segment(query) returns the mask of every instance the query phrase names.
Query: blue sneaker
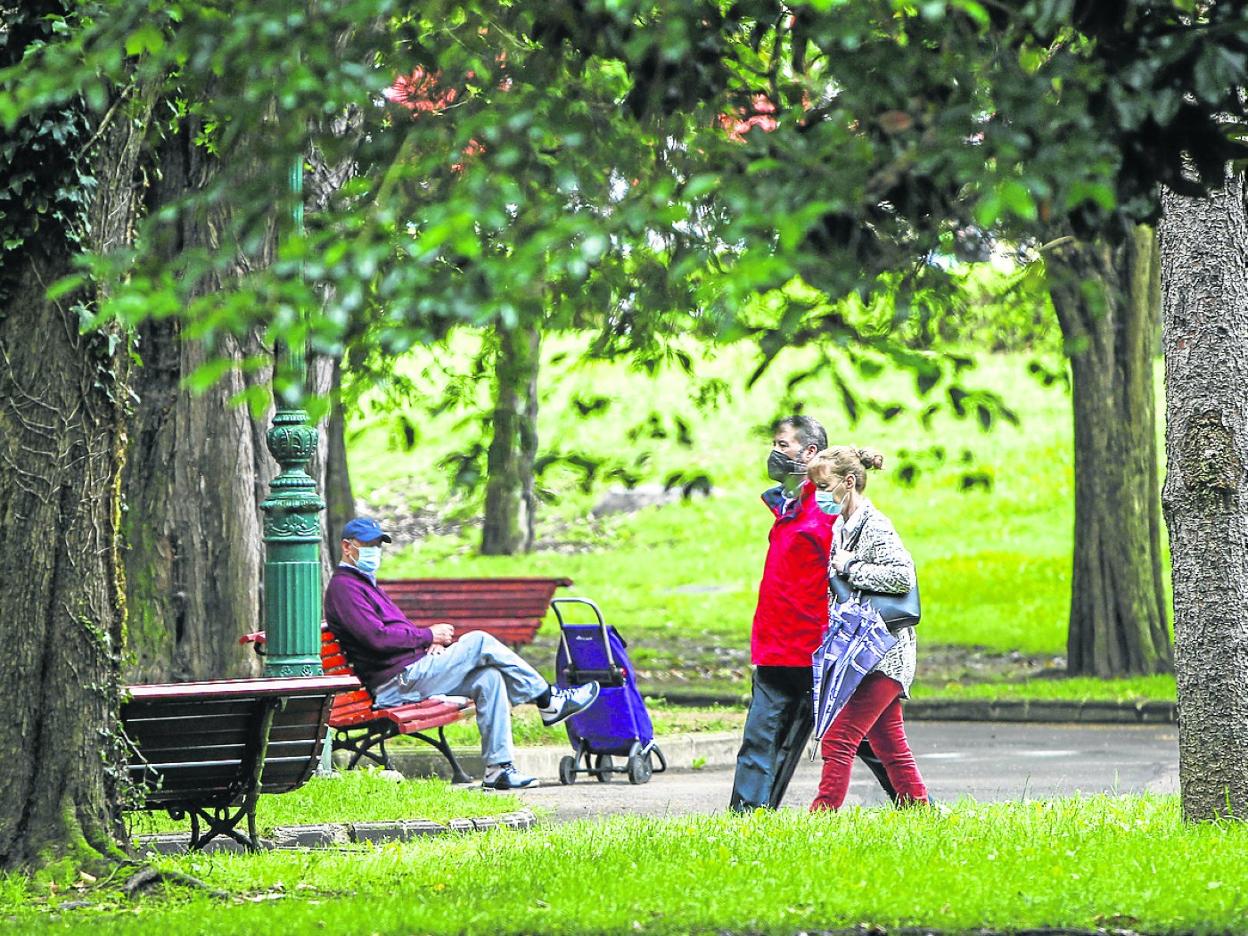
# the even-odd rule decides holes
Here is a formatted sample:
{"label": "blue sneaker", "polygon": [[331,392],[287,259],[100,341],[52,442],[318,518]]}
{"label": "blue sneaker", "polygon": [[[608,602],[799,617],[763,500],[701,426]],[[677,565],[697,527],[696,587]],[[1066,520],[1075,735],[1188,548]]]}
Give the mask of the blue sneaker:
{"label": "blue sneaker", "polygon": [[505,763],[495,767],[487,768],[485,777],[482,782],[483,789],[498,790],[510,790],[521,789],[532,785],[538,781],[536,777],[521,774],[512,763]]}

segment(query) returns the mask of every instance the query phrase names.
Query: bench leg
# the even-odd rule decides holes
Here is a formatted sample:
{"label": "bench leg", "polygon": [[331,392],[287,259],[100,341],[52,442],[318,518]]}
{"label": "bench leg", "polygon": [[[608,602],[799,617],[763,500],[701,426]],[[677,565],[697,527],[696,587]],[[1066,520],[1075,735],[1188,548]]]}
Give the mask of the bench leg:
{"label": "bench leg", "polygon": [[[387,769],[392,769],[384,744],[385,740],[397,733],[391,725],[385,729],[366,729],[362,736],[354,737],[346,730],[337,731],[334,738],[333,746],[335,750],[347,750],[351,756],[347,766],[348,770],[354,769],[362,758],[366,758]],[[380,754],[373,749],[380,746]]]}
{"label": "bench leg", "polygon": [[448,761],[452,774],[452,782],[457,784],[471,782],[473,778],[464,771],[458,761],[452,749],[445,738],[444,727],[439,726],[437,740],[421,732],[415,732],[411,734],[436,748]]}
{"label": "bench leg", "polygon": [[[386,741],[399,733],[390,722],[386,727],[365,729],[362,735],[352,736],[347,730],[337,730],[334,739],[334,750],[347,750],[351,754],[347,769],[354,769],[361,759],[366,758],[387,769],[394,769],[392,760],[385,746]],[[439,726],[436,738],[422,732],[414,732],[410,735],[431,745],[445,757],[451,769],[453,783],[467,783],[474,779],[463,770],[446,739],[443,726]]]}
{"label": "bench leg", "polygon": [[[185,810],[190,819],[191,831],[188,849],[194,851],[202,850],[209,842],[220,835],[224,835],[241,844],[250,851],[258,851],[260,847],[256,831],[254,801],[248,801],[241,806],[232,815],[229,808],[217,808],[210,812],[198,807]],[[247,835],[242,833],[235,828],[243,818],[247,818]],[[201,819],[207,827],[201,830]],[[171,816],[176,811],[171,810]]]}

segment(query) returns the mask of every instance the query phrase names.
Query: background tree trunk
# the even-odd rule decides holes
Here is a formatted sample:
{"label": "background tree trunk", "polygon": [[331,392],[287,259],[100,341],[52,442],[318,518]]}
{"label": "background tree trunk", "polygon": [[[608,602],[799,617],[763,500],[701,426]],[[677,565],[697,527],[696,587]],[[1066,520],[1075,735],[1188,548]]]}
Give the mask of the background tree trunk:
{"label": "background tree trunk", "polygon": [[[162,321],[143,326],[143,376],[137,381],[133,439],[125,473],[127,594],[131,620],[129,681],[139,682],[173,681],[254,675],[260,671],[253,652],[237,643],[239,635],[260,626],[263,553],[257,504],[276,470],[263,444],[264,422],[253,419],[246,408],[228,404],[231,396],[248,384],[266,379],[267,373],[243,375],[235,372],[201,395],[182,387],[180,381],[211,354],[195,342],[183,342],[176,322]],[[217,353],[239,359],[246,353],[238,341],[227,338]]]}
{"label": "background tree trunk", "polygon": [[[139,348],[144,366],[136,371],[134,385],[138,399],[132,419],[131,445],[124,476],[127,595],[130,614],[127,680],[133,682],[175,681],[259,675],[260,662],[251,648],[238,645],[239,635],[263,627],[263,518],[259,506],[279,468],[264,444],[273,406],[260,417],[230,400],[248,388],[269,388],[272,366],[247,373],[238,367],[201,394],[184,387],[183,381],[210,357],[242,362],[247,356],[273,356],[256,333],[240,339],[224,335],[213,349],[183,338],[178,320],[150,320],[141,326]],[[194,128],[189,126],[168,139],[160,154],[160,179],[152,193],[153,204],[170,204],[208,183],[213,160],[193,144]],[[219,242],[220,218],[184,215],[168,248],[171,253]],[[309,384],[313,392],[327,392],[334,368],[328,359],[311,358]],[[308,473],[323,486],[328,450],[324,432]]]}
{"label": "background tree trunk", "polygon": [[513,329],[496,328],[499,347],[495,367],[495,405],[492,422],[493,434],[487,456],[487,482],[481,552],[486,555],[507,555],[530,551],[533,545],[536,503],[534,469],[537,446],[537,382],[540,360],[540,334],[535,325]]}
{"label": "background tree trunk", "polygon": [[[121,648],[124,640],[124,573],[117,543],[128,380],[127,338],[117,330],[80,336],[77,301],[91,303],[93,296],[81,293],[50,302],[45,288],[71,270],[73,248],[60,225],[48,217],[20,248],[6,252],[0,264],[0,551],[9,558],[12,573],[0,591],[0,679],[6,688],[0,722],[0,868],[7,870],[41,864],[66,856],[81,864],[119,853],[116,843],[120,830],[113,807],[124,775],[123,751],[116,729]],[[116,102],[115,119],[99,127],[98,143],[80,161],[43,167],[50,173],[89,173],[98,180],[83,245],[101,251],[126,245],[131,240],[141,182],[135,170],[142,133],[152,106],[141,89]],[[0,64],[9,64],[30,36],[13,35]],[[82,184],[67,175],[61,184]]]}
{"label": "background tree trunk", "polygon": [[[177,320],[148,321],[140,329],[139,351],[144,365],[135,373],[136,406],[132,421],[131,444],[124,476],[127,595],[130,612],[130,664],[125,677],[137,683],[256,675],[260,670],[253,651],[238,644],[238,635],[261,626],[262,526],[258,505],[277,470],[263,443],[269,415],[256,420],[247,408],[230,404],[230,398],[250,386],[268,386],[272,368],[245,374],[236,369],[201,394],[184,387],[183,380],[212,356],[241,361],[244,356],[268,353],[257,338],[223,337],[214,350],[183,338]],[[153,204],[171,204],[207,182],[212,171],[211,158],[193,144],[193,129],[189,126],[167,140],[160,153],[160,180],[152,191]],[[170,254],[217,242],[220,219],[185,213],[168,248]]]}
{"label": "background tree trunk", "polygon": [[345,413],[340,399],[342,360],[334,359],[332,363],[331,386],[334,395],[324,433],[326,444],[326,462],[324,495],[326,503],[326,555],[332,564],[336,564],[339,552],[339,536],[343,525],[356,514],[347,459],[345,432]]}
{"label": "background tree trunk", "polygon": [[1056,249],[1047,261],[1050,292],[1070,354],[1073,384],[1075,519],[1072,594],[1067,651],[1067,672],[1102,677],[1170,672],[1173,665],[1166,613],[1160,538],[1161,526],[1153,369],[1158,333],[1160,300],[1157,240],[1151,228],[1141,226],[1125,234],[1121,243],[1075,243]]}
{"label": "background tree trunk", "polygon": [[[334,357],[316,356],[312,358],[312,386],[315,392],[329,395],[331,408],[319,434],[318,457],[309,467],[309,473],[317,480],[327,507],[322,514],[323,536],[322,560],[324,579],[326,583],[340,557],[340,533],[344,524],[356,514],[348,466],[345,434],[345,414],[341,398],[343,370],[343,354]],[[334,197],[359,170],[354,155],[364,136],[363,113],[353,106],[329,121],[328,126],[334,136],[350,143],[337,153],[337,160],[315,147],[307,156],[305,175],[306,210],[311,214],[328,209]],[[343,338],[343,345],[349,349],[365,324],[357,319],[350,324]]]}
{"label": "background tree trunk", "polygon": [[1183,814],[1189,820],[1248,816],[1248,571],[1248,309],[1248,220],[1246,216],[1244,176],[1229,174],[1226,188],[1199,199],[1163,193],[1162,253],[1164,300],[1163,341],[1166,365],[1167,473],[1163,496],[1172,556],[1179,719],[1180,780]]}

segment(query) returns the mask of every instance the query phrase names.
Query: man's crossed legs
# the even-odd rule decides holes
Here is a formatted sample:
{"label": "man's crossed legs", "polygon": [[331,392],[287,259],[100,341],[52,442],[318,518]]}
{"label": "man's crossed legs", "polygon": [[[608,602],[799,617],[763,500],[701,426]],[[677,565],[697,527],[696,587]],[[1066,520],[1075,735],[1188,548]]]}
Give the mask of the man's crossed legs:
{"label": "man's crossed legs", "polygon": [[591,705],[598,698],[599,686],[595,681],[570,689],[553,688],[532,666],[494,637],[482,631],[471,631],[443,650],[428,653],[378,689],[375,695],[378,705],[387,707],[441,695],[468,696],[474,700],[486,771],[482,786],[492,789],[516,789],[535,783],[535,778],[522,775],[514,767],[510,710],[513,705],[536,703],[546,726],[553,726]]}

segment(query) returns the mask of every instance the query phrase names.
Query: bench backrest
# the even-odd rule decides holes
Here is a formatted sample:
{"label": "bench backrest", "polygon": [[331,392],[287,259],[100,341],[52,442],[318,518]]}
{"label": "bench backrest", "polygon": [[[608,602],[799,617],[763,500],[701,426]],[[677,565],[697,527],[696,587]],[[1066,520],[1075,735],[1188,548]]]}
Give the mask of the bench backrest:
{"label": "bench backrest", "polygon": [[[341,728],[355,726],[376,718],[373,709],[375,700],[370,692],[361,685],[358,689],[336,695],[329,716],[330,727]],[[321,649],[322,668],[327,675],[356,675],[337,639],[327,627],[323,627],[321,633],[322,640]]]}
{"label": "bench backrest", "polygon": [[516,577],[512,578],[465,579],[424,578],[379,580],[379,584],[408,618],[416,623],[446,621],[453,623],[460,634],[473,629],[486,631],[505,643],[516,645],[530,642],[546,614],[555,590],[573,584],[569,578]]}
{"label": "bench backrest", "polygon": [[232,680],[132,686],[121,710],[122,726],[133,745],[128,767],[131,779],[148,786],[144,808],[169,808],[184,804],[223,806],[235,802],[248,788],[267,708],[273,709],[267,736],[267,749],[261,775],[261,792],[277,793],[289,791],[305,783],[318,763],[331,702],[337,693],[359,687],[355,677],[336,676]]}

